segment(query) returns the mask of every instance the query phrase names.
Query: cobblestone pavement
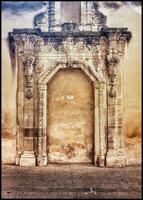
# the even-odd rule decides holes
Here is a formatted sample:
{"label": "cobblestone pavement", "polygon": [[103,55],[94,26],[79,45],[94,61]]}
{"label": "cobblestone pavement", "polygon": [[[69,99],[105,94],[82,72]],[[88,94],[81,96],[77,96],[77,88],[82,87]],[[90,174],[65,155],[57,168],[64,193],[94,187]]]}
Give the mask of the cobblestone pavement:
{"label": "cobblestone pavement", "polygon": [[139,166],[120,168],[101,168],[95,167],[91,165],[68,165],[50,164],[45,167],[23,167],[11,165],[2,165],[2,198],[14,198],[12,199],[21,198],[29,199],[31,198],[35,199],[38,198],[45,199],[53,198],[62,199],[60,198],[69,199],[95,199],[122,198],[133,199],[137,198],[141,198],[141,167]]}

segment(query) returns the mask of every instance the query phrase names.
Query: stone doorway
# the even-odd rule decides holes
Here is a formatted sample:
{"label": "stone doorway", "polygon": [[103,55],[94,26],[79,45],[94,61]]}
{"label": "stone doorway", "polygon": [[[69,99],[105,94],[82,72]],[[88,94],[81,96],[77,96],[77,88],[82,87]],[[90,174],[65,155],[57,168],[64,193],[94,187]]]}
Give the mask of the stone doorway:
{"label": "stone doorway", "polygon": [[69,163],[89,163],[93,162],[94,148],[94,114],[94,92],[92,82],[86,74],[80,69],[74,69],[60,69],[50,81],[47,86],[48,91],[47,94],[47,144],[48,158],[48,162]]}

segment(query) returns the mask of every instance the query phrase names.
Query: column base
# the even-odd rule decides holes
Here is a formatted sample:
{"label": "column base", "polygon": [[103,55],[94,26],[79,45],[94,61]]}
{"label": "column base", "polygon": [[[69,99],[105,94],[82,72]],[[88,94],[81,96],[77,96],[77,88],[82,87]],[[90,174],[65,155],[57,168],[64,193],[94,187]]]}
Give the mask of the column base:
{"label": "column base", "polygon": [[20,165],[20,158],[21,154],[16,154],[15,159],[15,165]]}
{"label": "column base", "polygon": [[106,157],[106,166],[115,167],[125,167],[125,156],[123,150],[118,150],[118,151],[114,149],[109,149],[111,150],[108,150]]}
{"label": "column base", "polygon": [[21,155],[20,162],[20,166],[36,166],[36,159],[33,151],[23,151],[25,152]]}
{"label": "column base", "polygon": [[47,156],[38,156],[37,159],[37,165],[40,166],[47,166]]}
{"label": "column base", "polygon": [[95,166],[100,167],[104,167],[105,165],[105,155],[97,155],[99,156],[95,156],[94,162],[95,160]]}

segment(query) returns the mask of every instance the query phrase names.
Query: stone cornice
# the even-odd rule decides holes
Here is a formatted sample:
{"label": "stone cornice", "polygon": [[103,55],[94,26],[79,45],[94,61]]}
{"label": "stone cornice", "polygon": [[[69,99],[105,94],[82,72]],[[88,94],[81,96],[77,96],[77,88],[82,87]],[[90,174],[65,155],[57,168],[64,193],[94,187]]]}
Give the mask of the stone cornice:
{"label": "stone cornice", "polygon": [[41,32],[41,30],[39,29],[14,29],[12,30],[14,31],[9,33],[9,36],[12,40],[13,35],[20,34],[31,34],[36,35],[41,37],[46,41],[50,39],[48,38],[52,38],[60,41],[62,38],[69,37],[84,37],[85,40],[90,43],[93,40],[100,40],[98,39],[102,36],[104,36],[108,39],[112,33],[113,34],[119,35],[119,34],[125,38],[128,42],[131,37],[131,32],[127,31],[129,29],[127,28],[107,28],[102,30],[100,32],[82,31],[75,32],[69,31],[51,32]]}

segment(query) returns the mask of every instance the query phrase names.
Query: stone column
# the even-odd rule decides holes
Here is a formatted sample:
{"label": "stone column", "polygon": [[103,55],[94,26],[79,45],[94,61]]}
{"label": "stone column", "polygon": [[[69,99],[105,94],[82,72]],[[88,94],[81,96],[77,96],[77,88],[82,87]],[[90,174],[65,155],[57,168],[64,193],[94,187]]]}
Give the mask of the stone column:
{"label": "stone column", "polygon": [[99,83],[95,81],[94,83],[93,81],[94,95],[94,162],[95,166],[99,166],[100,149],[99,138],[99,93],[98,95],[99,91]]}
{"label": "stone column", "polygon": [[34,122],[34,113],[33,97],[33,93],[34,71],[34,62],[35,58],[32,56],[26,55],[28,56],[23,56],[22,58],[24,65],[24,79],[25,77],[24,86],[25,86],[24,89],[24,129],[23,127],[24,135],[23,153],[21,156],[20,161],[20,165],[23,166],[34,166],[36,165],[36,161],[34,151],[34,126],[33,128]]}
{"label": "stone column", "polygon": [[109,53],[107,57],[108,64],[108,148],[106,160],[106,165],[109,166],[124,166],[125,164],[124,155],[122,151],[119,151],[119,143],[122,144],[120,135],[122,131],[122,127],[120,123],[120,119],[119,115],[121,114],[121,95],[119,98],[118,95],[121,91],[121,82],[119,81],[117,85],[117,77],[120,77],[121,73],[120,68],[120,57],[118,53],[117,44],[117,35],[113,35],[110,40],[110,42]]}
{"label": "stone column", "polygon": [[85,1],[81,1],[81,20],[80,21],[81,25],[84,24],[86,24],[87,18],[86,20],[87,10],[87,2]]}
{"label": "stone column", "polygon": [[105,83],[101,82],[99,84],[99,98],[98,96],[99,100],[99,144],[100,148],[99,157],[99,166],[105,166],[105,162],[106,146],[106,87]]}
{"label": "stone column", "polygon": [[61,23],[61,11],[62,13],[61,6],[61,2],[59,1],[60,2],[56,1],[55,2],[55,23],[56,25],[60,25]]}
{"label": "stone column", "polygon": [[55,31],[61,31],[61,2],[52,1],[50,2],[49,3],[49,28],[50,32]]}
{"label": "stone column", "polygon": [[92,12],[93,8],[93,2],[91,1],[87,1],[87,17],[86,15],[87,20],[86,23],[88,24],[92,24],[92,14],[93,10]]}
{"label": "stone column", "polygon": [[17,126],[16,143],[16,151],[15,164],[18,165],[20,164],[20,157],[23,150],[23,136],[24,134],[23,129],[24,131],[23,124],[24,119],[23,116],[24,99],[24,85],[23,87],[24,83],[23,73],[22,62],[21,57],[19,57],[15,60],[18,62],[17,65],[17,83],[18,81],[17,90],[17,104],[18,102],[17,107]]}
{"label": "stone column", "polygon": [[38,165],[45,166],[43,165],[47,165],[47,134],[46,130],[47,124],[47,115],[46,117],[47,113],[47,85],[45,84],[39,84],[38,88],[39,92],[38,91],[39,97],[39,126],[38,131],[39,129],[38,136],[38,155],[37,162],[38,160]]}
{"label": "stone column", "polygon": [[118,153],[121,155],[122,161],[123,159],[122,163],[125,162],[125,156],[123,140],[123,115],[122,117],[123,111],[123,107],[122,109],[123,103],[122,101],[123,97],[123,92],[122,88],[121,88],[123,84],[122,83],[122,73],[123,69],[122,68],[123,62],[123,58],[125,49],[126,41],[126,37],[125,37],[121,35],[118,39],[117,44],[118,50],[118,54],[120,57],[120,61],[118,70],[117,79],[117,110],[118,108],[117,112],[117,116],[118,132],[118,138],[117,143]]}

